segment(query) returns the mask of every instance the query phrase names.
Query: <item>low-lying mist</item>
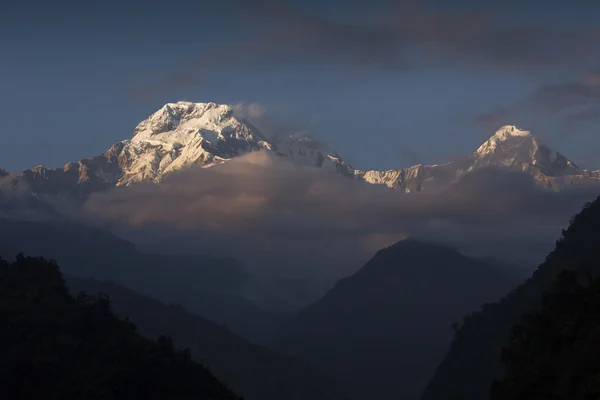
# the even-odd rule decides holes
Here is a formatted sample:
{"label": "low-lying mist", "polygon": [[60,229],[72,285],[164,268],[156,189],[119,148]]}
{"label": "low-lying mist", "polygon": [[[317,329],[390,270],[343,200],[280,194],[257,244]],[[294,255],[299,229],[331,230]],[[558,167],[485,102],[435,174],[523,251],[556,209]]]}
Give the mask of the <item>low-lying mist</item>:
{"label": "low-lying mist", "polygon": [[312,275],[318,271],[321,276],[335,278],[353,272],[378,250],[408,236],[451,243],[470,251],[493,244],[527,246],[556,240],[572,215],[598,194],[600,188],[592,186],[571,187],[559,192],[550,191],[536,186],[531,175],[494,168],[473,171],[456,184],[441,190],[406,194],[380,185],[373,185],[310,167],[300,167],[270,153],[254,152],[215,167],[190,169],[171,175],[159,184],[145,183],[94,194],[83,204],[83,216],[89,222],[110,225],[115,231],[132,239],[142,247],[164,252],[188,252],[218,254],[239,258],[254,274],[274,274],[287,277]]}

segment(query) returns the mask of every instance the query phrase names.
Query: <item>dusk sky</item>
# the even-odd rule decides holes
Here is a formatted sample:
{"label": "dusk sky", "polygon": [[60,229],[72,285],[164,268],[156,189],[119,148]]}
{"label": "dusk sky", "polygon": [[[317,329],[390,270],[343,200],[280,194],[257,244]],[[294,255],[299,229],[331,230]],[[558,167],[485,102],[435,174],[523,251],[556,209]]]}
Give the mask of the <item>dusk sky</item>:
{"label": "dusk sky", "polygon": [[41,164],[51,167],[102,153],[117,141],[131,137],[135,125],[166,103],[181,100],[235,104],[243,102],[261,104],[274,119],[293,129],[309,129],[322,137],[357,168],[386,169],[444,161],[474,151],[499,125],[515,124],[534,133],[583,167],[598,168],[600,108],[600,2],[592,0],[548,1],[483,0],[435,1],[324,1],[216,0],[209,1],[127,2],[104,1],[92,6],[88,2],[5,1],[0,8],[0,115],[3,139],[0,148],[0,167],[15,171]]}

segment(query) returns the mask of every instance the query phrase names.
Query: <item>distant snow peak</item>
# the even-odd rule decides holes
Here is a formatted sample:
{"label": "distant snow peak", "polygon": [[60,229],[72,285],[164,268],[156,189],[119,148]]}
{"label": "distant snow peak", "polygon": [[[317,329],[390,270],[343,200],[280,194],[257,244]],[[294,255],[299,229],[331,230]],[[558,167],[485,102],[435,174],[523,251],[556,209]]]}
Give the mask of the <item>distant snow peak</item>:
{"label": "distant snow peak", "polygon": [[584,171],[560,153],[553,150],[529,132],[512,125],[507,125],[500,128],[469,157],[439,165],[420,165],[396,170],[382,171],[353,171],[354,175],[358,178],[374,184],[381,184],[407,192],[412,192],[435,188],[446,187],[454,183],[472,171],[488,167],[497,167],[526,172],[532,175],[536,183],[547,188],[557,189],[573,183],[600,183],[600,171]]}
{"label": "distant snow peak", "polygon": [[505,125],[497,130],[494,134],[493,136],[504,139],[511,136],[531,136],[531,132],[523,130],[513,125]]}
{"label": "distant snow peak", "polygon": [[558,152],[552,149],[528,131],[523,130],[511,125],[507,125],[496,131],[473,155],[473,163],[468,170],[472,170],[486,166],[499,166],[524,171],[528,171],[541,181],[549,181],[545,178],[552,177],[577,176],[584,174],[584,171]]}
{"label": "distant snow peak", "polygon": [[[472,170],[492,166],[524,171],[531,174],[540,186],[557,189],[573,183],[600,183],[600,171],[584,171],[561,154],[549,149],[528,132],[511,125],[501,127],[469,157],[435,165],[422,165],[385,171],[355,169],[324,142],[302,131],[289,136],[274,131],[269,138],[241,116],[247,114],[260,114],[261,110],[246,107],[246,112],[236,112],[242,106],[211,103],[179,102],[166,104],[137,125],[132,138],[117,143],[101,155],[74,163],[69,163],[62,168],[48,169],[40,166],[24,171],[20,176],[36,194],[54,194],[68,192],[83,198],[94,192],[145,181],[158,183],[174,172],[193,167],[212,167],[246,155],[246,161],[270,165],[275,157],[283,157],[296,165],[321,168],[350,178],[387,186],[407,193],[446,187],[454,183]],[[0,177],[7,173],[0,169]]]}
{"label": "distant snow peak", "polygon": [[169,132],[178,131],[180,134],[182,128],[187,128],[186,131],[188,137],[198,133],[199,132],[193,132],[194,128],[206,127],[213,128],[223,128],[233,116],[233,111],[231,107],[227,105],[221,105],[214,103],[196,103],[180,101],[176,103],[167,103],[160,109],[154,113],[147,119],[138,124],[134,131],[134,141],[157,140],[165,139],[166,135],[156,138],[154,136]]}
{"label": "distant snow peak", "polygon": [[326,146],[316,140],[299,135],[278,137],[277,141],[267,138],[254,126],[242,118],[237,117],[233,106],[211,102],[199,103],[181,101],[166,104],[137,125],[132,138],[115,144],[101,156],[71,164],[60,169],[34,168],[24,173],[27,181],[35,182],[40,188],[45,187],[48,176],[64,187],[75,186],[84,194],[114,186],[126,186],[141,181],[161,182],[167,175],[194,166],[206,168],[221,164],[235,158],[262,150],[285,157],[297,164],[327,168],[334,168],[331,164],[343,163],[339,157]]}
{"label": "distant snow peak", "polygon": [[498,148],[501,143],[509,140],[517,138],[521,140],[528,139],[532,139],[533,137],[529,131],[523,130],[513,125],[505,125],[499,129],[485,142],[478,148],[475,154],[483,155],[488,154],[494,152]]}

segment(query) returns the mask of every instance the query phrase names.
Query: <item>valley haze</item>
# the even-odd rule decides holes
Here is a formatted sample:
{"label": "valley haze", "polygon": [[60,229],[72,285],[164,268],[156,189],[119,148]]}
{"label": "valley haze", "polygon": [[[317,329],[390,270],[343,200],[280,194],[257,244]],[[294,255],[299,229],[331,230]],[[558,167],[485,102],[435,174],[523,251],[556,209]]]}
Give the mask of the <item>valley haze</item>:
{"label": "valley haze", "polygon": [[146,398],[254,400],[518,400],[600,398],[595,305],[600,287],[600,139],[600,2],[591,0],[550,1],[434,0],[278,0],[78,2],[30,0],[0,5],[0,109],[0,316],[9,322],[0,326],[0,398]]}
{"label": "valley haze", "polygon": [[[275,131],[260,131],[267,112],[256,105],[233,106],[204,103],[179,102],[167,104],[136,126],[132,138],[117,143],[100,156],[66,164],[63,168],[50,169],[40,166],[7,177],[46,201],[59,205],[69,217],[111,226],[147,248],[233,256],[244,260],[253,273],[301,277],[315,274],[330,281],[356,270],[377,250],[405,237],[414,236],[463,245],[463,250],[468,252],[479,246],[493,252],[494,242],[503,247],[494,256],[505,254],[505,247],[535,238],[531,246],[549,245],[581,205],[598,193],[599,172],[583,170],[560,153],[549,148],[529,132],[513,126],[502,126],[470,156],[442,164],[417,166],[389,171],[359,171],[321,140],[301,132],[288,136]],[[537,254],[513,254],[512,262],[531,262],[531,269],[547,248]]]}

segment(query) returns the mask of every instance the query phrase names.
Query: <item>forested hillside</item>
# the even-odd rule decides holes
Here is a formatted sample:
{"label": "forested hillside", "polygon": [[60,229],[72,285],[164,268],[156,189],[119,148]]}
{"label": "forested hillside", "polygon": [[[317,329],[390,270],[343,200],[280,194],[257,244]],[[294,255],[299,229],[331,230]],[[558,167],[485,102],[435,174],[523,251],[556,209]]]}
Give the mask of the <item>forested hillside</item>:
{"label": "forested hillside", "polygon": [[585,205],[582,211],[573,218],[569,227],[563,233],[555,248],[529,279],[498,302],[484,305],[480,311],[471,314],[464,319],[444,360],[440,365],[425,391],[422,400],[488,400],[492,381],[504,377],[504,369],[501,363],[502,347],[508,344],[511,328],[519,322],[521,316],[540,307],[543,293],[551,287],[552,283],[563,270],[587,268],[597,262],[600,246],[600,198]]}
{"label": "forested hillside", "polygon": [[40,258],[31,258],[20,255],[13,264],[0,260],[0,370],[0,398],[12,399],[178,399],[231,400],[238,399],[203,366],[191,360],[189,351],[175,351],[170,339],[163,336],[157,342],[141,337],[132,323],[118,319],[111,313],[110,302],[106,297],[71,296],[57,265]]}
{"label": "forested hillside", "polygon": [[[583,400],[600,398],[600,278],[588,274],[570,270],[562,273],[550,292],[545,295],[542,308],[523,317],[518,325],[513,328],[509,345],[504,349],[502,358],[506,368],[506,378],[493,384],[491,394],[491,400]],[[597,272],[600,264],[588,265]]]}

